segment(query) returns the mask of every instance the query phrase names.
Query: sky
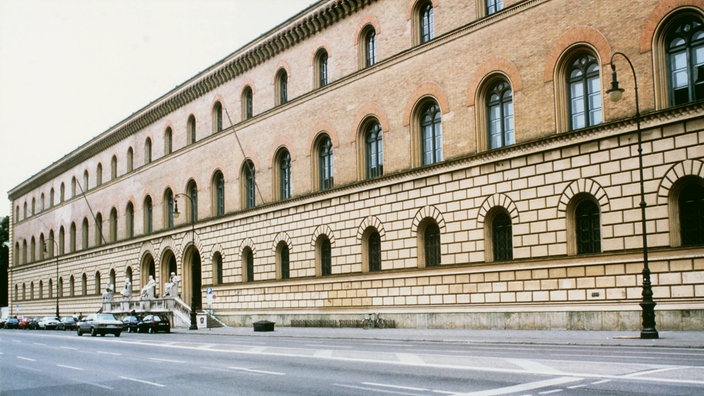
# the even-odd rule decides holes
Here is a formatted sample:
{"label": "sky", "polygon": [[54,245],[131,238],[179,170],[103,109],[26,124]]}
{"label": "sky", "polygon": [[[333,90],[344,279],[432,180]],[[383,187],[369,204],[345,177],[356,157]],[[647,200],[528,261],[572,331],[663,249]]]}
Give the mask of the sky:
{"label": "sky", "polygon": [[7,192],[96,136],[187,80],[303,10],[316,0],[0,0],[0,218],[11,214]]}

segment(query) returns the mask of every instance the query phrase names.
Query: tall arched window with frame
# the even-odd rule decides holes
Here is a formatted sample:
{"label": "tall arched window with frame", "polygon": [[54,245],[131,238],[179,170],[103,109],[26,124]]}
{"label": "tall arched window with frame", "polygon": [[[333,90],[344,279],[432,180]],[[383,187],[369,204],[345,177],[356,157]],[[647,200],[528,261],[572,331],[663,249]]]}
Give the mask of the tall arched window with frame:
{"label": "tall arched window with frame", "polygon": [[488,133],[489,149],[494,149],[514,144],[515,142],[513,105],[513,98],[511,86],[506,80],[498,80],[490,86],[486,98],[487,125]]}
{"label": "tall arched window with frame", "polygon": [[579,54],[571,61],[567,75],[568,98],[569,98],[570,129],[578,129],[599,124],[603,121],[600,70],[598,59],[590,53],[583,52]]}
{"label": "tall arched window with frame", "polygon": [[684,14],[673,21],[666,35],[666,45],[670,101],[672,105],[680,105],[704,99],[704,24],[701,18],[690,14]]}
{"label": "tall arched window with frame", "polygon": [[443,161],[442,138],[442,116],[440,108],[436,102],[432,101],[425,105],[420,115],[420,136],[422,165],[428,165]]}
{"label": "tall arched window with frame", "polygon": [[383,139],[381,126],[378,121],[374,120],[367,125],[365,135],[365,142],[366,178],[369,179],[380,177],[383,175]]}

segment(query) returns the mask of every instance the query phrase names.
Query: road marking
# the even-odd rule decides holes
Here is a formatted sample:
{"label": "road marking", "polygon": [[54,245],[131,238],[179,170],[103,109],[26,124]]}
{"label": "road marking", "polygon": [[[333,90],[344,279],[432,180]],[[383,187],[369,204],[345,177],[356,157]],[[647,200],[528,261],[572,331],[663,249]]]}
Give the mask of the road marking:
{"label": "road marking", "polygon": [[418,355],[417,354],[403,353],[396,353],[397,356],[400,362],[406,363],[409,364],[421,365],[425,363],[423,359]]}
{"label": "road marking", "polygon": [[669,371],[673,370],[680,369],[680,367],[665,367],[667,368],[662,368],[645,371],[631,373],[626,375],[621,376],[623,377],[633,377],[650,374],[660,372]]}
{"label": "road marking", "polygon": [[605,380],[596,381],[591,383],[593,385],[597,385],[610,382],[612,381],[610,380],[605,379]]}
{"label": "road marking", "polygon": [[229,369],[234,370],[247,372],[252,373],[260,374],[277,375],[282,376],[286,375],[285,373],[269,371],[252,369],[239,367],[228,367]]}
{"label": "road marking", "polygon": [[71,347],[61,346],[60,349],[72,350],[77,351],[78,349],[79,348]]}
{"label": "road marking", "polygon": [[165,387],[166,385],[161,384],[144,380],[137,379],[135,378],[120,376],[119,378],[130,381],[146,384],[158,387]]}
{"label": "road marking", "polygon": [[314,356],[320,358],[331,358],[333,355],[333,351],[331,350],[317,350],[314,352]]}
{"label": "road marking", "polygon": [[541,392],[539,392],[539,394],[544,395],[549,394],[562,392],[564,390],[562,389],[554,389],[556,390],[552,390]]}
{"label": "road marking", "polygon": [[47,346],[47,344],[43,343],[35,342],[31,343],[34,345],[43,346]]}
{"label": "road marking", "polygon": [[56,364],[57,368],[58,367],[64,368],[71,369],[79,371],[84,371],[84,369],[79,367],[70,366],[66,365]]}
{"label": "road marking", "polygon": [[97,351],[98,354],[103,354],[115,356],[120,356],[123,354],[121,353],[110,352],[104,351]]}
{"label": "road marking", "polygon": [[409,387],[389,384],[385,384],[368,382],[364,382],[361,384],[365,385],[381,387],[397,389],[413,391],[427,391],[430,389],[425,388]]}
{"label": "road marking", "polygon": [[332,385],[340,387],[353,389],[357,390],[370,391],[377,393],[397,394],[400,395],[411,395],[415,396],[418,393],[410,393],[397,391],[387,390],[375,388],[367,387],[353,385],[343,384],[339,384],[335,383]]}
{"label": "road marking", "polygon": [[564,384],[583,380],[582,378],[570,377],[559,377],[557,378],[521,384],[507,387],[486,390],[474,392],[457,394],[459,396],[484,396],[501,395],[520,392]]}
{"label": "road marking", "polygon": [[22,356],[16,356],[16,358],[23,360],[29,361],[36,362],[36,359],[34,359]]}
{"label": "road marking", "polygon": [[519,359],[507,358],[506,361],[533,373],[542,373],[560,375],[564,375],[565,373],[559,370],[547,365],[538,362],[533,360],[523,359]]}
{"label": "road marking", "polygon": [[21,365],[16,365],[17,368],[19,368],[31,371],[42,372],[42,370],[32,367]]}
{"label": "road marking", "polygon": [[186,363],[185,361],[168,359],[156,358],[149,358],[149,360],[162,362],[175,363]]}
{"label": "road marking", "polygon": [[93,383],[86,383],[86,384],[98,387],[109,390],[112,390],[115,389],[109,386]]}

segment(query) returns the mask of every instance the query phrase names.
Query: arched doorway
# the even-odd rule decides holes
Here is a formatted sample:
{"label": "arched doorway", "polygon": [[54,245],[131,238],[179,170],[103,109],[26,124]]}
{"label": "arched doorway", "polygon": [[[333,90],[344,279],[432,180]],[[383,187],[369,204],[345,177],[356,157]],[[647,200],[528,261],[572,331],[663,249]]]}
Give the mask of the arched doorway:
{"label": "arched doorway", "polygon": [[201,257],[199,251],[193,246],[189,246],[184,255],[183,266],[183,286],[182,298],[185,303],[192,305],[193,310],[198,310],[202,309],[202,296]]}

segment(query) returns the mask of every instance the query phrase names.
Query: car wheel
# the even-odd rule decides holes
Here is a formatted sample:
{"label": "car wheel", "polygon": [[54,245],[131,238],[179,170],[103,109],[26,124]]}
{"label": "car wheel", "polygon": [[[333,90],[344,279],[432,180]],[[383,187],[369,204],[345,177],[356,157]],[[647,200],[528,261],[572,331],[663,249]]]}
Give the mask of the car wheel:
{"label": "car wheel", "polygon": [[82,336],[82,333],[80,328],[77,328],[77,334],[78,336]]}
{"label": "car wheel", "polygon": [[94,337],[97,336],[97,332],[96,332],[95,328],[91,328],[90,334]]}
{"label": "car wheel", "polygon": [[106,335],[106,333],[102,332],[104,333],[100,333],[101,338],[102,337],[105,337]]}
{"label": "car wheel", "polygon": [[120,337],[121,333],[119,332],[117,332],[113,335],[115,335],[115,337]]}
{"label": "car wheel", "polygon": [[151,334],[155,333],[154,332],[153,328],[149,327],[148,329],[148,333]]}

